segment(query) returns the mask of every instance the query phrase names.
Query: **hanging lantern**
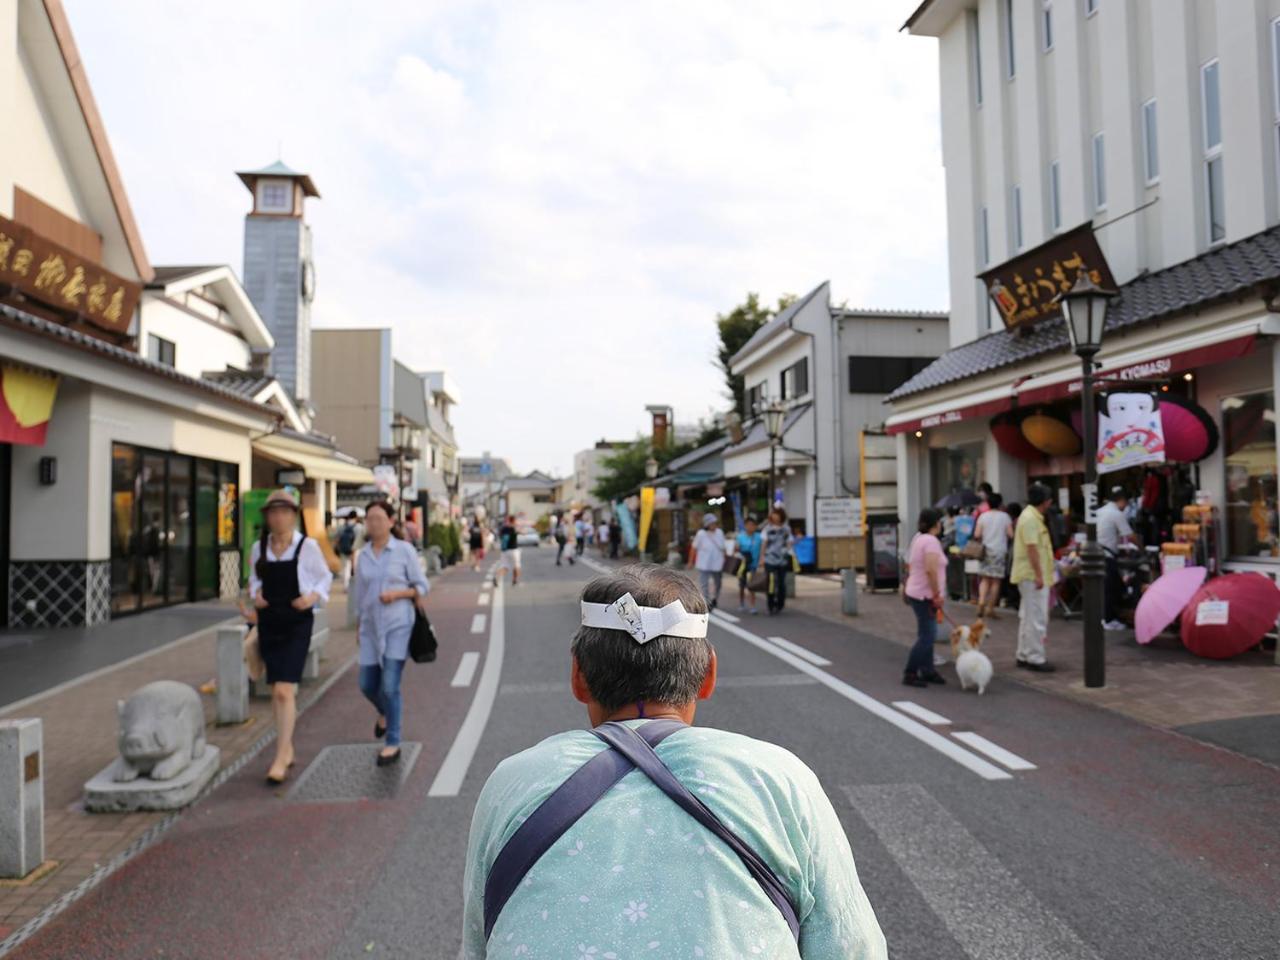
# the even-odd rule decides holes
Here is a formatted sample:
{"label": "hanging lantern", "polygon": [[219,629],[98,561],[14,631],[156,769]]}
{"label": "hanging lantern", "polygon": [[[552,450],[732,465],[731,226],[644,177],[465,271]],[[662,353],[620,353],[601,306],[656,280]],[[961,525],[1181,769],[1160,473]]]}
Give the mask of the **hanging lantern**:
{"label": "hanging lantern", "polygon": [[1043,454],[1023,436],[1017,417],[1010,413],[1003,413],[993,418],[989,423],[990,432],[997,445],[1004,453],[1023,461],[1036,461],[1042,459]]}
{"label": "hanging lantern", "polygon": [[1160,396],[1160,410],[1166,447],[1166,459],[1174,462],[1193,463],[1204,459],[1214,452],[1218,444],[1219,435],[1215,424],[1207,412],[1197,404],[1171,392]]}
{"label": "hanging lantern", "polygon": [[1064,419],[1038,411],[1020,421],[1021,431],[1026,440],[1040,451],[1051,456],[1073,456],[1081,452],[1082,444],[1081,438]]}

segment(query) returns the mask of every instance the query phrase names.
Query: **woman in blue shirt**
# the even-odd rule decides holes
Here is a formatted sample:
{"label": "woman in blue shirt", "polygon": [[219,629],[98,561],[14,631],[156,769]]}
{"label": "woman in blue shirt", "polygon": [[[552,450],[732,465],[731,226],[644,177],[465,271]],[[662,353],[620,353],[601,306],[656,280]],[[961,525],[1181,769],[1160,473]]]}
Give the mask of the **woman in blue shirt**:
{"label": "woman in blue shirt", "polygon": [[378,755],[377,764],[383,767],[399,761],[402,723],[401,679],[415,618],[414,605],[424,606],[429,584],[421,569],[417,553],[412,544],[391,536],[394,519],[391,506],[386,501],[375,501],[366,508],[366,546],[359,552],[355,575],[355,596],[359,650],[359,687],[379,713],[374,736],[386,738],[386,745]]}
{"label": "woman in blue shirt", "polygon": [[758,614],[756,593],[749,588],[752,574],[757,568],[760,561],[762,538],[758,531],[755,518],[748,516],[744,524],[745,530],[738,533],[736,539],[738,551],[743,560],[738,569],[739,591],[739,611],[747,610],[745,599],[749,593],[751,600],[749,611],[753,616]]}

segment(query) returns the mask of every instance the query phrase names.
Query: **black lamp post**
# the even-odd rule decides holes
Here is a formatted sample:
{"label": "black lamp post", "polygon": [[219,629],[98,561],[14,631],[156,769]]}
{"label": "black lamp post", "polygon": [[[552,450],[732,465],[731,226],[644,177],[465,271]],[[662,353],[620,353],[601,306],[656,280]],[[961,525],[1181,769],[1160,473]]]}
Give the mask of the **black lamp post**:
{"label": "black lamp post", "polygon": [[1108,303],[1117,292],[1099,287],[1082,271],[1071,289],[1059,298],[1073,350],[1082,360],[1082,398],[1084,481],[1083,490],[1086,514],[1086,541],[1081,556],[1084,633],[1084,675],[1086,687],[1097,688],[1105,685],[1105,646],[1102,620],[1104,603],[1105,561],[1103,551],[1096,538],[1096,523],[1093,518],[1097,483],[1096,459],[1097,429],[1094,392],[1093,359],[1101,348]]}
{"label": "black lamp post", "polygon": [[406,518],[404,490],[404,467],[406,459],[417,458],[418,432],[412,422],[401,416],[397,415],[391,423],[391,441],[396,454],[396,471],[398,498],[397,512],[399,520],[402,524]]}
{"label": "black lamp post", "polygon": [[767,513],[772,512],[777,496],[776,473],[776,452],[783,436],[783,425],[786,412],[786,405],[776,400],[768,404],[763,410],[765,429],[770,441],[770,465],[769,498]]}

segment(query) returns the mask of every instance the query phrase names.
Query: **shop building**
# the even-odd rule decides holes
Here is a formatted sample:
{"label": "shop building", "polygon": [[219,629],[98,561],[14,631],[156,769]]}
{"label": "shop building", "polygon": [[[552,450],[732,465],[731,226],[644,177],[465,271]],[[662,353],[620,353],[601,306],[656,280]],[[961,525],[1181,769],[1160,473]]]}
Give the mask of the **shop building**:
{"label": "shop building", "polygon": [[1083,273],[1116,289],[1097,366],[1112,393],[1131,383],[1167,407],[1168,463],[1103,476],[1101,486],[1120,485],[1139,496],[1151,536],[1162,537],[1196,495],[1218,510],[1222,560],[1231,566],[1271,570],[1280,556],[1276,516],[1275,392],[1279,367],[1275,310],[1280,281],[1279,90],[1273,81],[1280,63],[1280,5],[1178,0],[1037,4],[929,0],[907,21],[910,32],[939,39],[952,305],[950,351],[890,393],[889,431],[897,436],[900,510],[905,518],[949,493],[989,482],[1010,501],[1022,501],[1029,481],[1040,478],[1056,488],[1069,523],[1083,518],[1080,400],[1080,370],[1054,299]]}

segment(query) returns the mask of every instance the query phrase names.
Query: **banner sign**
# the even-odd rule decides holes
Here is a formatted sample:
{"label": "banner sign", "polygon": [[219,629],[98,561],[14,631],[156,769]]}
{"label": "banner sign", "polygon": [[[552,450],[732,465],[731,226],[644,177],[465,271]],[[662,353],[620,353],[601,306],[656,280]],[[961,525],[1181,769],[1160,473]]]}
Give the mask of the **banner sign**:
{"label": "banner sign", "polygon": [[109,272],[93,261],[78,255],[16,222],[0,217],[0,283],[9,284],[31,299],[66,313],[77,315],[98,329],[116,335],[113,340],[127,335],[141,292],[141,285]]}
{"label": "banner sign", "polygon": [[48,425],[51,418],[59,380],[56,374],[39,373],[25,368],[2,364],[0,368],[0,442],[22,445],[44,446]]}
{"label": "banner sign", "polygon": [[619,501],[614,504],[614,511],[620,526],[624,545],[628,551],[635,549],[638,543],[638,538],[635,520],[627,503]]}
{"label": "banner sign", "polygon": [[729,494],[729,499],[732,507],[734,518],[735,530],[744,530],[745,526],[745,521],[741,495],[739,491],[734,491]]}
{"label": "banner sign", "polygon": [[640,492],[640,520],[638,544],[641,552],[645,552],[650,528],[655,507],[656,491],[655,487],[643,487]]}
{"label": "banner sign", "polygon": [[1156,396],[1148,392],[1117,392],[1099,397],[1100,407],[1098,418],[1098,443],[1096,466],[1099,475],[1149,463],[1162,463],[1166,460],[1164,435],[1161,416]]}
{"label": "banner sign", "polygon": [[1116,285],[1089,222],[1070,231],[1054,236],[1045,243],[979,275],[1007,328],[1033,324],[1047,315],[1061,316],[1060,305],[1052,302],[1057,296],[1070,290],[1081,272],[1087,274],[1094,284],[1113,290]]}

